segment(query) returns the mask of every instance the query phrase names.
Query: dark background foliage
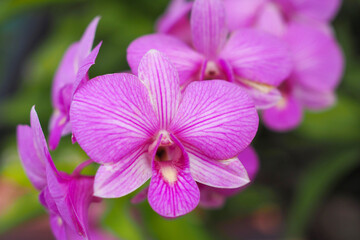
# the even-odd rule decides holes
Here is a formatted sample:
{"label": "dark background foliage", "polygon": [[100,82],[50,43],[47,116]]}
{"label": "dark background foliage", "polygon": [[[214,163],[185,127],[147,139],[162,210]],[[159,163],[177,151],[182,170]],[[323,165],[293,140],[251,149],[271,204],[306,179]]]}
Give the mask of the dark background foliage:
{"label": "dark background foliage", "polygon": [[[360,46],[360,0],[344,0],[343,5],[334,23],[336,33],[346,56],[346,69],[343,80],[338,90],[338,102],[333,108],[319,113],[306,112],[301,128],[288,133],[273,133],[261,126],[254,142],[261,162],[261,169],[253,185],[238,195],[230,198],[221,210],[205,210],[198,208],[190,214],[175,220],[166,220],[156,215],[146,202],[134,207],[129,202],[131,196],[113,200],[106,200],[106,210],[102,221],[104,228],[124,239],[242,239],[246,240],[275,239],[301,239],[352,240],[360,239]],[[52,239],[46,214],[37,200],[37,193],[26,178],[17,155],[15,129],[17,124],[28,124],[30,108],[35,104],[45,133],[51,112],[50,91],[53,75],[68,44],[78,40],[89,22],[98,14],[101,18],[94,43],[104,40],[96,63],[91,70],[90,76],[129,70],[126,61],[126,49],[129,43],[138,36],[152,32],[156,19],[165,9],[168,0],[124,0],[120,1],[112,0],[92,1],[76,0],[0,0],[0,229],[0,239]],[[71,145],[69,136],[62,140],[58,149],[52,154],[57,166],[70,173],[77,164],[87,158],[77,145]],[[96,172],[94,167],[89,173]]]}

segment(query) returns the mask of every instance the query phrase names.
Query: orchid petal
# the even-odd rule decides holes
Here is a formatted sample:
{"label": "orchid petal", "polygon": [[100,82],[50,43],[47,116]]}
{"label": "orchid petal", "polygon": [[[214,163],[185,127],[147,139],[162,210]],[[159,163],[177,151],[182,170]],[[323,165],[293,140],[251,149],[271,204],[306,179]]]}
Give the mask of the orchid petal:
{"label": "orchid petal", "polygon": [[202,154],[187,149],[188,154],[189,154],[191,174],[195,181],[209,186],[221,188],[237,188],[245,185],[249,183],[250,181],[246,170],[237,157],[225,160],[214,160],[207,157]]}
{"label": "orchid petal", "polygon": [[77,53],[78,55],[78,67],[80,68],[82,62],[90,53],[92,48],[96,30],[100,17],[95,17],[87,27],[80,41],[79,42],[79,48]]}
{"label": "orchid petal", "polygon": [[66,240],[68,239],[67,236],[64,223],[61,218],[61,217],[55,214],[50,214],[50,226],[52,231],[54,235],[57,240]]}
{"label": "orchid petal", "polygon": [[225,20],[225,9],[222,1],[218,0],[196,0],[193,5],[191,15],[191,27],[193,44],[196,49],[200,52],[204,54],[208,58],[215,58],[223,46],[226,40],[227,30]]}
{"label": "orchid petal", "polygon": [[340,7],[341,0],[301,0],[303,1],[295,0],[275,0],[281,5],[285,12],[289,15],[302,15],[322,21],[329,21],[333,18]]}
{"label": "orchid petal", "polygon": [[156,151],[158,144],[154,152],[153,157],[152,166],[153,172],[148,192],[148,200],[150,205],[153,209],[155,211],[162,216],[172,218],[181,216],[193,210],[199,204],[200,194],[197,185],[191,175],[189,165],[189,158],[180,142],[172,135],[172,139],[181,152],[181,157],[177,161],[172,159],[168,161],[160,161],[154,160]]}
{"label": "orchid petal", "polygon": [[76,77],[77,70],[74,65],[75,60],[79,46],[79,43],[74,43],[66,51],[56,72],[54,80],[52,87],[52,101],[53,107],[57,108],[58,109],[62,109],[63,107],[60,102],[60,91],[65,85],[73,83]]}
{"label": "orchid petal", "polygon": [[302,24],[292,23],[290,25],[286,35],[284,36],[284,40],[289,44],[294,60],[294,68],[292,76],[297,82],[299,84],[307,88],[319,91],[330,91],[336,88],[340,81],[343,73],[344,61],[341,50],[333,36],[325,33],[320,29]]}
{"label": "orchid petal", "polygon": [[82,62],[77,74],[76,79],[73,85],[72,90],[72,95],[70,96],[73,96],[76,90],[83,84],[88,80],[88,72],[91,66],[95,64],[95,61],[99,52],[102,42],[100,42],[90,53]]}
{"label": "orchid petal", "polygon": [[68,197],[70,205],[74,214],[72,218],[74,225],[75,220],[75,226],[79,226],[76,229],[78,234],[81,233],[80,235],[85,236],[90,236],[88,223],[89,223],[88,213],[89,207],[93,197],[93,192],[94,178],[86,176],[80,176],[76,178],[73,178],[69,185],[68,192]]}
{"label": "orchid petal", "polygon": [[146,187],[139,192],[131,199],[131,203],[133,204],[137,204],[142,202],[146,200],[147,199],[148,191],[149,187],[148,186]]}
{"label": "orchid petal", "polygon": [[282,100],[279,101],[278,105],[272,108],[262,111],[262,119],[265,125],[269,128],[276,131],[287,131],[292,130],[298,126],[301,122],[303,113],[302,109],[299,103],[291,96],[284,96]]}
{"label": "orchid petal", "polygon": [[113,164],[102,165],[98,170],[95,177],[94,191],[94,195],[99,197],[106,198],[112,198],[121,197],[128,194],[132,192],[138,188],[142,185],[150,178],[152,173],[151,169],[150,160],[148,159],[148,155],[147,148],[141,148],[136,151],[130,155]]}
{"label": "orchid petal", "polygon": [[136,75],[138,74],[138,67],[143,56],[151,49],[155,49],[163,53],[168,57],[179,73],[180,83],[181,84],[185,83],[188,79],[199,73],[203,61],[203,57],[177,38],[170,36],[162,34],[152,34],[143,36],[133,41],[129,46],[127,50],[127,60],[133,73]]}
{"label": "orchid petal", "polygon": [[149,91],[151,97],[150,98],[154,109],[158,116],[159,124],[161,129],[166,129],[169,124],[174,117],[179,105],[181,95],[179,81],[179,77],[177,71],[166,57],[156,50],[150,50],[142,59],[139,66],[138,75],[139,78],[144,84]]}
{"label": "orchid petal", "polygon": [[226,199],[227,198],[220,193],[218,193],[216,188],[210,187],[202,184],[198,184],[200,191],[200,199],[199,206],[209,209],[215,209],[220,208],[223,206],[224,206]]}
{"label": "orchid petal", "polygon": [[34,105],[31,110],[30,117],[31,129],[32,127],[34,142],[34,146],[36,150],[36,152],[40,160],[44,163],[44,167],[46,162],[50,159],[51,159],[46,140],[40,124],[38,116],[35,109]]}
{"label": "orchid petal", "polygon": [[235,74],[239,77],[260,83],[277,86],[290,74],[291,68],[291,60],[286,44],[278,38],[267,33],[252,29],[243,29],[237,31],[232,34],[220,55],[222,58],[226,59],[233,68]]}
{"label": "orchid petal", "polygon": [[322,92],[318,91],[314,91],[310,89],[303,88],[298,86],[298,87],[294,88],[294,95],[299,101],[302,105],[308,109],[316,111],[321,110],[323,110],[330,107],[334,105],[336,101],[336,96],[334,92],[332,91],[326,91]]}
{"label": "orchid petal", "polygon": [[34,145],[34,137],[33,130],[29,126],[19,125],[17,128],[17,139],[18,149],[22,165],[28,177],[33,185],[36,189],[41,190],[46,186],[46,178],[44,161],[47,161],[37,154],[37,151]]}
{"label": "orchid petal", "polygon": [[226,12],[227,23],[230,31],[232,31],[245,27],[250,27],[253,23],[262,7],[267,0],[223,0]]}
{"label": "orchid petal", "polygon": [[[58,172],[53,164],[48,164],[46,170],[47,174],[48,188],[50,194],[57,207],[60,216],[66,226],[71,228],[70,232],[75,231],[79,235],[85,237],[89,235],[88,228],[88,209],[92,200],[93,192],[93,184],[94,180],[93,177],[88,177],[84,176],[78,177],[72,177]],[[67,234],[70,231],[66,230]]]}
{"label": "orchid petal", "polygon": [[287,24],[283,14],[277,5],[270,2],[271,3],[264,4],[266,5],[262,8],[261,13],[257,19],[255,25],[256,28],[267,32],[277,36],[280,37],[285,33]]}
{"label": "orchid petal", "polygon": [[193,3],[185,0],[172,0],[164,15],[161,16],[157,22],[156,26],[157,32],[168,34],[170,33],[171,34],[176,31],[176,29],[182,27],[180,26],[184,24],[188,25],[186,27],[190,28],[190,24],[188,23],[187,18],[188,13],[190,13],[192,6]]}
{"label": "orchid petal", "polygon": [[[198,183],[201,195],[200,201],[199,205],[203,207],[212,209],[219,208],[223,206],[227,197],[231,196],[245,189],[249,184],[247,184],[239,188],[218,188],[212,187]],[[238,158],[245,168],[250,180],[253,181],[259,169],[259,163],[257,155],[254,149],[250,146],[243,151],[238,155]]]}
{"label": "orchid petal", "polygon": [[55,150],[57,147],[59,143],[62,136],[71,132],[64,132],[66,125],[70,124],[68,121],[68,116],[64,115],[62,112],[56,111],[52,114],[50,121],[50,129],[49,142],[49,146],[50,150]]}
{"label": "orchid petal", "polygon": [[256,85],[256,83],[249,81],[254,84],[251,86],[243,84],[239,84],[247,91],[247,93],[252,99],[255,105],[256,109],[267,109],[273,107],[282,98],[281,93],[277,88],[271,87],[267,88],[268,86],[263,89],[261,89],[261,84],[259,84],[259,89]]}
{"label": "orchid petal", "polygon": [[258,125],[258,116],[251,100],[242,88],[234,84],[220,80],[213,80],[209,81],[200,81],[191,83],[185,91],[177,114],[172,123],[170,130],[179,138],[181,142],[194,147],[207,156],[214,159],[228,159],[234,157],[250,144],[256,133]]}
{"label": "orchid petal", "polygon": [[116,162],[127,156],[135,150],[144,145],[154,134],[157,130],[158,125],[156,116],[152,108],[146,87],[134,75],[128,74],[110,74],[97,77],[87,82],[83,87],[79,88],[74,97],[71,108],[70,114],[70,118],[72,122],[73,132],[79,144],[94,161],[100,163],[107,163]]}
{"label": "orchid petal", "polygon": [[258,157],[254,148],[250,146],[248,147],[238,155],[238,158],[246,170],[248,174],[249,179],[252,181],[254,180],[259,170],[259,162]]}

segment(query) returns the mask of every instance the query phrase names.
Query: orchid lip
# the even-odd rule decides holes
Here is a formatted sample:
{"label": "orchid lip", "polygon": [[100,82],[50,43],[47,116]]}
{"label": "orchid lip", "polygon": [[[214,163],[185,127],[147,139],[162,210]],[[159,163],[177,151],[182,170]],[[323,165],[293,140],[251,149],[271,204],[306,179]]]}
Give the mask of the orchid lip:
{"label": "orchid lip", "polygon": [[170,184],[172,184],[176,182],[178,177],[178,173],[175,167],[170,165],[165,165],[160,168],[161,174],[164,180]]}

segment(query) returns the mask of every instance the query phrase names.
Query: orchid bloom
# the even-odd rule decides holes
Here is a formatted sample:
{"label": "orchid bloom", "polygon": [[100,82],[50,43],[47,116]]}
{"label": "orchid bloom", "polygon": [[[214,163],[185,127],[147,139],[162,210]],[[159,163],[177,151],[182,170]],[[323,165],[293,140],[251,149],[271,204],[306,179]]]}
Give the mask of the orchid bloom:
{"label": "orchid bloom", "polygon": [[192,43],[194,48],[190,47],[180,40],[170,35],[158,34],[152,34],[141,37],[132,42],[127,51],[127,58],[132,71],[136,74],[142,56],[150,49],[156,49],[166,54],[174,65],[179,73],[180,79],[180,84],[185,88],[192,80],[200,80],[223,79],[236,83],[247,91],[254,101],[257,108],[262,109],[268,108],[274,105],[278,101],[281,96],[277,88],[288,75],[291,69],[291,63],[288,50],[278,38],[266,33],[252,29],[241,29],[234,32],[227,39],[228,31],[225,22],[226,16],[224,6],[221,0],[196,0],[192,6],[191,21]]}
{"label": "orchid bloom", "polygon": [[343,70],[343,56],[340,48],[332,36],[316,28],[304,24],[292,23],[289,26],[283,38],[290,48],[293,57],[294,67],[290,77],[279,87],[283,97],[274,107],[263,111],[262,116],[264,124],[272,130],[283,131],[291,130],[298,126],[302,121],[303,109],[316,110],[321,110],[333,105],[336,98],[334,92],[341,79]]}
{"label": "orchid bloom", "polygon": [[49,130],[50,128],[49,145],[50,149],[54,151],[58,145],[61,137],[70,133],[71,133],[71,126],[69,118],[69,112],[72,99],[74,93],[81,84],[88,79],[88,72],[91,66],[94,64],[100,48],[101,42],[91,51],[97,25],[100,18],[96,17],[88,26],[80,41],[72,44],[66,51],[55,75],[52,88],[52,104],[54,108],[54,112],[51,116]]}
{"label": "orchid bloom", "polygon": [[[214,209],[215,208],[219,208],[223,206],[225,202],[227,197],[233,196],[248,187],[250,183],[239,188],[233,189],[226,189],[210,187],[202,184],[198,184],[200,191],[200,202],[199,204],[201,207]],[[250,145],[238,155],[238,159],[240,160],[248,174],[249,178],[251,182],[255,179],[259,169],[259,161],[256,152]]]}
{"label": "orchid bloom", "polygon": [[163,54],[155,50],[150,50],[139,63],[138,76],[126,73],[112,74],[97,77],[89,81],[75,94],[70,111],[73,130],[79,144],[94,161],[101,164],[95,176],[94,195],[103,198],[114,198],[126,195],[138,188],[151,178],[148,194],[149,205],[159,214],[166,217],[178,217],[191,211],[198,205],[200,194],[196,181],[213,187],[230,188],[241,187],[249,182],[246,171],[236,156],[249,145],[256,133],[258,124],[258,116],[251,100],[243,89],[226,81],[218,80],[191,83],[183,93],[180,89],[179,77],[175,68]]}
{"label": "orchid bloom", "polygon": [[56,239],[63,240],[86,239],[90,239],[94,233],[98,234],[97,230],[89,228],[88,223],[88,209],[90,204],[93,200],[93,187],[94,177],[86,176],[80,174],[81,169],[92,162],[90,160],[82,164],[70,175],[57,170],[51,158],[46,142],[35,108],[33,107],[31,111],[31,126],[23,125],[18,125],[17,132],[18,149],[21,161],[27,175],[34,187],[41,192],[39,198],[42,205],[46,208],[50,215],[50,222],[51,228]]}

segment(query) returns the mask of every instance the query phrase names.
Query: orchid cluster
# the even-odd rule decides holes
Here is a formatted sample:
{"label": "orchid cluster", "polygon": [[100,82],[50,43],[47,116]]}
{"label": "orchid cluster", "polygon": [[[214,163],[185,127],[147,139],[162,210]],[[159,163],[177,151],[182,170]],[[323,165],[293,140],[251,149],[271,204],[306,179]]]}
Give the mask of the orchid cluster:
{"label": "orchid cluster", "polygon": [[[340,81],[343,67],[342,54],[329,23],[339,6],[339,0],[197,0],[193,1],[173,0],[166,12],[157,23],[157,33],[143,36],[133,41],[127,49],[127,58],[132,73],[115,73],[89,78],[88,70],[94,64],[102,43],[92,48],[99,17],[92,21],[79,41],[71,45],[66,52],[55,75],[52,91],[52,101],[54,112],[50,120],[48,145],[51,150],[55,150],[62,136],[72,134],[72,143],[78,143],[91,159],[78,166],[71,175],[58,171],[53,162],[34,106],[31,110],[31,127],[20,125],[17,130],[19,154],[28,177],[36,189],[40,191],[39,201],[49,212],[52,230],[57,239],[107,239],[89,216],[89,207],[104,198],[119,198],[135,191],[149,181],[148,185],[133,198],[133,204],[147,199],[152,209],[163,217],[174,218],[189,213],[198,206],[213,208],[222,206],[226,198],[242,190],[255,178],[259,165],[256,152],[250,145],[257,132],[260,114],[265,125],[272,130],[281,131],[294,129],[301,124],[303,109],[320,110],[335,104],[335,88]],[[95,176],[86,176],[81,174],[82,169],[93,162],[100,165]]]}

